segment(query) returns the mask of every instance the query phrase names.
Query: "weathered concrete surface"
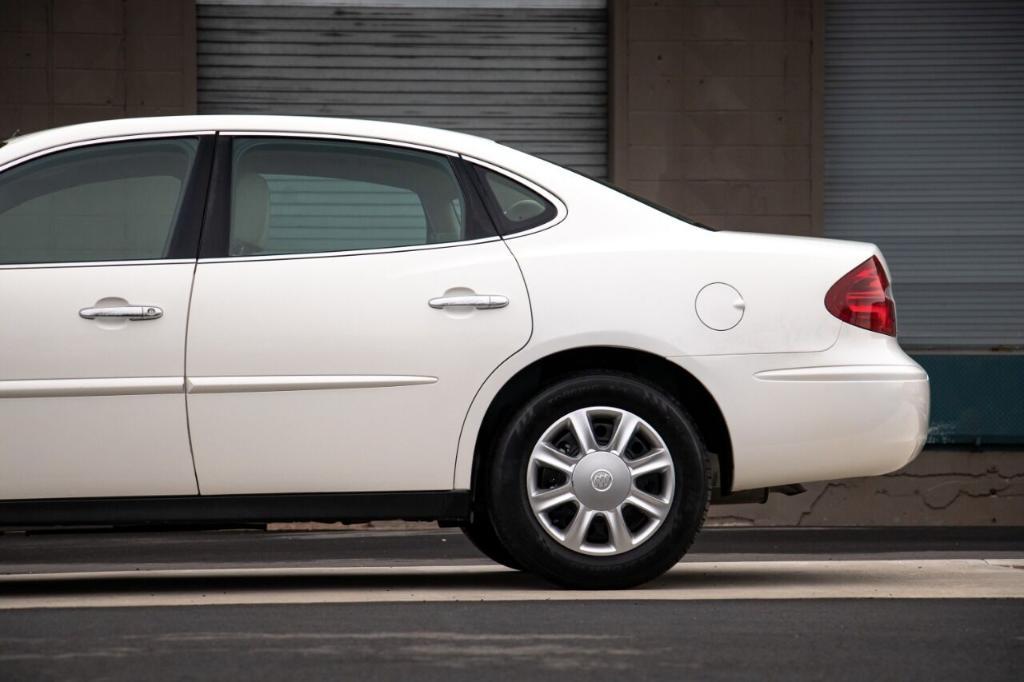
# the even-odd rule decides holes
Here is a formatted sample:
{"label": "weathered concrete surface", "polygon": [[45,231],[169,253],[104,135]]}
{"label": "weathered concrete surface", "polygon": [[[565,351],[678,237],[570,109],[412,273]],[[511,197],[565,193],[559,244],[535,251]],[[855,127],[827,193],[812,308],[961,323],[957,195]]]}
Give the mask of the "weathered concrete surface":
{"label": "weathered concrete surface", "polygon": [[794,497],[771,495],[767,504],[715,506],[709,512],[709,525],[800,526],[873,525],[1024,525],[1024,451],[990,451],[980,452],[937,450],[927,450],[901,471],[881,477],[854,479],[808,485],[808,492]]}
{"label": "weathered concrete surface", "polygon": [[187,0],[0,0],[0,139],[56,126],[130,116],[152,116],[194,113],[196,108],[196,72],[195,1]]}
{"label": "weathered concrete surface", "polygon": [[658,0],[611,0],[611,179],[618,185],[717,228],[820,236],[822,228],[815,194],[821,141],[815,118],[821,95],[822,75],[815,72],[815,18],[819,21],[824,5],[806,0],[707,2],[678,2]]}

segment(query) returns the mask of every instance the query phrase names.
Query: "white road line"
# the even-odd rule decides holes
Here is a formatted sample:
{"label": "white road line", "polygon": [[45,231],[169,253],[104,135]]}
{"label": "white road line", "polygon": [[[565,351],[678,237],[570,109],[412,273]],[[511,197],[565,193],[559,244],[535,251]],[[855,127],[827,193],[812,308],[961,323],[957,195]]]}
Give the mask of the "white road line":
{"label": "white road line", "polygon": [[0,609],[245,604],[571,600],[666,600],[876,598],[1024,598],[1024,559],[695,562],[680,563],[663,577],[638,589],[618,591],[569,591],[552,588],[533,577],[492,565],[300,568],[260,568],[122,571],[86,573],[22,574],[0,576]]}

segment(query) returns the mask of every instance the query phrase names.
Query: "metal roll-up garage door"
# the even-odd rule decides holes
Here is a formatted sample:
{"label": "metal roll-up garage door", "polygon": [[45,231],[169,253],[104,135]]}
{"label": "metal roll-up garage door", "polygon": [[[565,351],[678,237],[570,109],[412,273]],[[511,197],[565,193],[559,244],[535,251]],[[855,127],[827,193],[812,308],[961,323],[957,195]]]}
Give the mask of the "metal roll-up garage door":
{"label": "metal roll-up garage door", "polygon": [[267,113],[369,118],[440,127],[481,135],[601,178],[607,176],[607,12],[604,0],[586,0],[482,2],[478,0],[404,0],[373,4],[350,0],[273,1],[199,0],[197,11],[198,49],[198,108],[200,113]]}
{"label": "metal roll-up garage door", "polygon": [[886,255],[894,275],[901,341],[907,347],[974,351],[1024,348],[1024,4],[1016,0],[827,0],[825,18],[825,235],[877,242]]}

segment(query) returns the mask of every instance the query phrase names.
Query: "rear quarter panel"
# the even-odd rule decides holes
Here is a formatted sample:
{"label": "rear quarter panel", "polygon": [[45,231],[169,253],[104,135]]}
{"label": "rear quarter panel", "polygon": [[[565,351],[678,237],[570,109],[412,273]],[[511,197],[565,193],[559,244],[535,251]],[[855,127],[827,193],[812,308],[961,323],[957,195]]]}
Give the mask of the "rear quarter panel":
{"label": "rear quarter panel", "polygon": [[[534,328],[529,344],[495,370],[478,394],[466,416],[454,478],[455,488],[469,488],[476,436],[487,407],[504,384],[521,369],[542,358],[566,349],[590,346],[610,346],[636,349],[671,358],[719,358],[728,365],[728,355],[769,358],[790,353],[805,359],[833,347],[843,324],[824,309],[824,294],[836,280],[878,250],[870,244],[710,231],[691,226],[580,176],[525,155],[515,160],[515,171],[554,192],[569,207],[565,220],[551,227],[505,240],[521,266],[530,296]],[[714,331],[700,322],[695,309],[696,295],[707,283],[726,282],[740,291],[746,306],[741,322],[728,331]],[[721,364],[686,363],[698,379]],[[719,388],[743,383],[705,381]],[[748,411],[735,417],[746,421]],[[741,370],[753,379],[745,364]],[[756,362],[748,367],[766,368]]]}
{"label": "rear quarter panel", "polygon": [[[544,343],[550,339],[616,333],[649,336],[659,348],[644,349],[667,355],[712,355],[822,351],[835,344],[841,323],[824,309],[825,292],[838,278],[876,251],[872,245],[814,239],[710,231],[690,226],[587,180],[560,185],[569,214],[561,224],[540,232],[509,238],[507,243],[521,265],[530,292],[534,318],[534,343]],[[741,322],[728,331],[716,331],[702,324],[695,311],[696,295],[705,285],[724,281],[739,291],[746,306]]]}

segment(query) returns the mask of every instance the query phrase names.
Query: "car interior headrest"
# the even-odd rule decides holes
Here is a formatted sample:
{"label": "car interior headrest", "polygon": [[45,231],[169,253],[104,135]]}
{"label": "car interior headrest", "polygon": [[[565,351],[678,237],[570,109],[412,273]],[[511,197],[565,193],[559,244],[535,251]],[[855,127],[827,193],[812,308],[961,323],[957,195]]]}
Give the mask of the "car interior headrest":
{"label": "car interior headrest", "polygon": [[257,173],[244,173],[236,181],[231,214],[230,244],[229,253],[233,256],[240,256],[264,253],[264,243],[267,233],[270,210],[270,194],[266,180]]}

